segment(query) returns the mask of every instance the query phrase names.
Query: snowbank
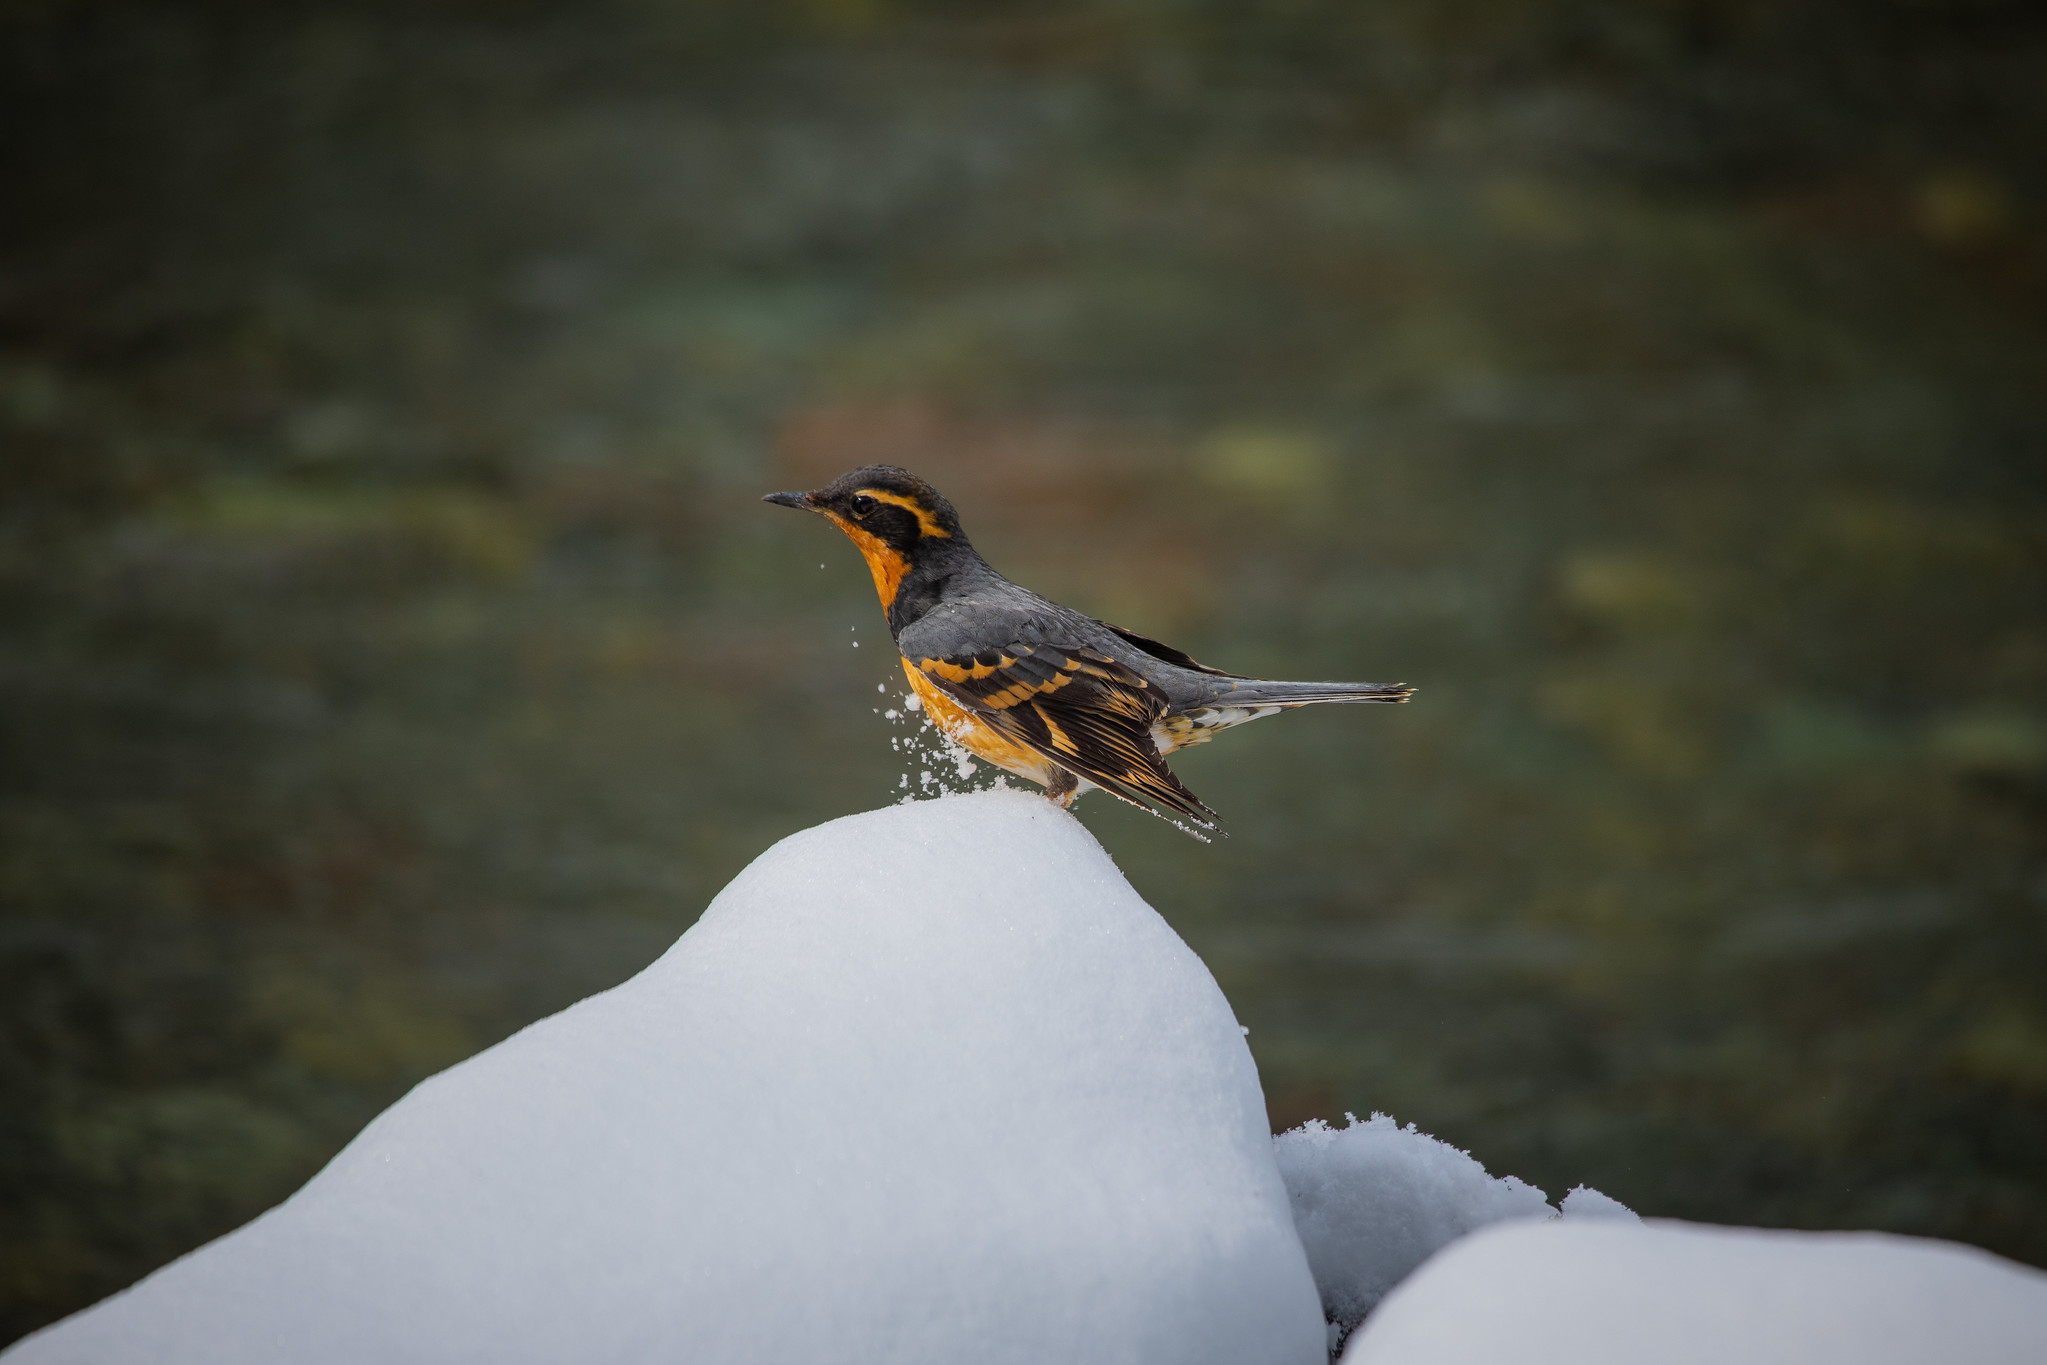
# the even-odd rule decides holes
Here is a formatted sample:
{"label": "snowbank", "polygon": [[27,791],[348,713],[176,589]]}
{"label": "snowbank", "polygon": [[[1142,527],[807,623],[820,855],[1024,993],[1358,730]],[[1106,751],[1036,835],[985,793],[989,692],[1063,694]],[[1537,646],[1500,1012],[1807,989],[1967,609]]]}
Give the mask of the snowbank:
{"label": "snowbank", "polygon": [[53,1362],[302,1365],[463,1361],[1258,1362],[1321,1365],[1325,1331],[1273,1157],[1255,1066],[1227,1003],[1201,963],[1138,897],[1081,824],[1036,795],[997,792],[879,810],[793,835],[747,868],[666,955],[630,982],[557,1015],[415,1088],[280,1208],[6,1353],[9,1365]]}
{"label": "snowbank", "polygon": [[1804,1233],[1675,1223],[1567,1219],[1556,1223],[1518,1222],[1487,1229],[1459,1241],[1390,1293],[1343,1353],[1343,1365],[1723,1365],[1812,1365],[1817,1362],[1894,1365],[1968,1361],[1971,1365],[2036,1365],[2047,1360],[2047,1276],[1970,1247],[1874,1233]]}
{"label": "snowbank", "polygon": [[[1347,1114],[1348,1126],[1338,1129],[1316,1120],[1274,1138],[1275,1153],[1327,1319],[1342,1332],[1350,1332],[1390,1289],[1441,1247],[1477,1228],[1504,1220],[1558,1217],[1540,1189],[1511,1176],[1495,1179],[1469,1154],[1379,1113],[1362,1123]],[[1581,1186],[1565,1197],[1562,1212],[1565,1217],[1636,1219],[1620,1202]]]}

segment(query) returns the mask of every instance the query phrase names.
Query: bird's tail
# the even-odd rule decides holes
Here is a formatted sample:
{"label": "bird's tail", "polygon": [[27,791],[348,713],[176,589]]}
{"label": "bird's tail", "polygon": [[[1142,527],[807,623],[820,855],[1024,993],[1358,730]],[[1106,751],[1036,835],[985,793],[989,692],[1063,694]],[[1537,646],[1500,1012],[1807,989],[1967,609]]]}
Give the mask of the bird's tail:
{"label": "bird's tail", "polygon": [[1308,682],[1244,679],[1229,688],[1220,688],[1211,704],[1230,706],[1269,706],[1292,707],[1321,703],[1405,703],[1415,690],[1409,685],[1354,682]]}

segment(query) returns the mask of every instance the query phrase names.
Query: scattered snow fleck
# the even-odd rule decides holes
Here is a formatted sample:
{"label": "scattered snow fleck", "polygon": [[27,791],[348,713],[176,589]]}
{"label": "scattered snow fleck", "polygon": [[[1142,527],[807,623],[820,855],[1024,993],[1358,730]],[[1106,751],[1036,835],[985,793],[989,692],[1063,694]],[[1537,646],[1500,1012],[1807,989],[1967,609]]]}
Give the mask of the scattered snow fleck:
{"label": "scattered snow fleck", "polygon": [[[900,706],[875,711],[893,726],[916,721],[907,732],[891,738],[891,751],[912,756],[917,764],[916,789],[935,796],[939,796],[1008,787],[1003,773],[981,763],[936,725],[914,692],[899,693]],[[897,785],[897,791],[909,791],[909,775],[904,773]],[[914,794],[902,797],[904,803],[915,798]]]}

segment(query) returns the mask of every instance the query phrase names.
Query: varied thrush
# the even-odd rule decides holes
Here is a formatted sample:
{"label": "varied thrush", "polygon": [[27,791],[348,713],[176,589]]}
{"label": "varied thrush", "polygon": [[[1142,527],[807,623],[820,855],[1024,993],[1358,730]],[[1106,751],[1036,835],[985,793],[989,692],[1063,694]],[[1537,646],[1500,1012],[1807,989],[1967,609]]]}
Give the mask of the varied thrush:
{"label": "varied thrush", "polygon": [[1038,783],[1062,806],[1096,786],[1156,814],[1167,809],[1212,829],[1217,817],[1168,769],[1162,757],[1239,724],[1311,703],[1404,703],[1413,689],[1401,684],[1264,681],[1205,666],[1177,649],[1047,600],[996,573],[969,544],[953,506],[928,483],[899,467],[876,465],[853,470],[817,491],[768,493],[764,501],[817,513],[840,527],[867,561],[911,687],[935,725],[954,742],[999,768]]}

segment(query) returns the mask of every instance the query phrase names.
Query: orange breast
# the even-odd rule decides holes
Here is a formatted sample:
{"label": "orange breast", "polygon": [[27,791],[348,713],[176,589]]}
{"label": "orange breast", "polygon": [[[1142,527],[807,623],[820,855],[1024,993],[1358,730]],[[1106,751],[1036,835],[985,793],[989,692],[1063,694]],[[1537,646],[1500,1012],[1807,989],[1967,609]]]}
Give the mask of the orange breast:
{"label": "orange breast", "polygon": [[1056,771],[1054,766],[1034,751],[1008,740],[940,689],[924,674],[905,658],[903,665],[911,686],[935,725],[950,738],[976,756],[1004,770],[1049,787]]}

